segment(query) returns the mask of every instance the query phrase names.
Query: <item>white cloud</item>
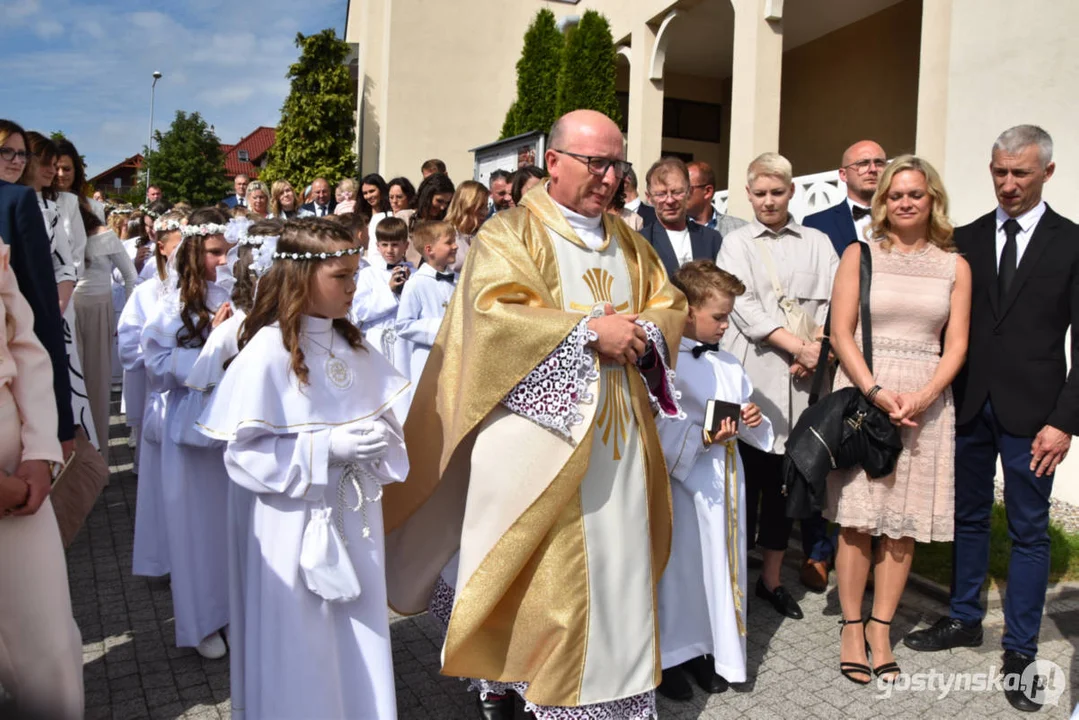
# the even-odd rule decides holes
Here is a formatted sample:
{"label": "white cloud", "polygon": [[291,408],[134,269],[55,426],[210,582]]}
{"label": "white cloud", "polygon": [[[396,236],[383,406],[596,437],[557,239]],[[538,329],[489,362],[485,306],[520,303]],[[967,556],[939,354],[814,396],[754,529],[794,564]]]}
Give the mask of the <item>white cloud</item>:
{"label": "white cloud", "polygon": [[4,3],[0,3],[0,16],[4,17],[6,21],[13,22],[17,22],[31,17],[37,14],[40,10],[40,5],[39,0],[13,0],[10,2]]}
{"label": "white cloud", "polygon": [[35,35],[44,40],[48,40],[61,35],[64,33],[64,26],[58,21],[51,19],[46,19],[35,22],[34,29]]}

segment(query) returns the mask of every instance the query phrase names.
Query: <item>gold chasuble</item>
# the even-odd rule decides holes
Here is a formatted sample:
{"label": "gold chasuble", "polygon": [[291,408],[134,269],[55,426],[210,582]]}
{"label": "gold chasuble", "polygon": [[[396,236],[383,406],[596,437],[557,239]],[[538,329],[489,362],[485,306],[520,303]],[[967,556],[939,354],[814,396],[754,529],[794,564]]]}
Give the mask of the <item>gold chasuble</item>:
{"label": "gold chasuble", "polygon": [[603,245],[592,249],[579,238],[543,186],[537,186],[514,208],[487,220],[471,247],[459,283],[415,393],[405,428],[411,470],[406,482],[384,487],[388,597],[396,611],[412,615],[426,609],[440,570],[460,550],[456,596],[443,653],[443,675],[529,684],[526,699],[538,705],[577,706],[616,700],[652,691],[661,679],[656,590],[669,553],[671,533],[670,489],[647,387],[637,367],[602,363],[593,355],[586,392],[577,393],[579,418],[561,434],[509,409],[502,401],[573,334],[594,308],[608,302],[620,313],[637,314],[663,334],[670,364],[676,359],[685,317],[685,297],[671,285],[652,247],[619,219],[603,214]]}

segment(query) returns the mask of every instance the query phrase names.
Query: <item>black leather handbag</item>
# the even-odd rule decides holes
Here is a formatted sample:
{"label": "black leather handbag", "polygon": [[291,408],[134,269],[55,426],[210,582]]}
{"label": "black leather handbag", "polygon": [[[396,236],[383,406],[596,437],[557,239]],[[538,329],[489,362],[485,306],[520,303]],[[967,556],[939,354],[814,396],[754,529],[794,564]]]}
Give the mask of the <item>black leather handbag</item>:
{"label": "black leather handbag", "polygon": [[[884,477],[894,472],[902,444],[898,429],[886,413],[871,403],[857,387],[849,387],[833,392],[818,400],[828,363],[830,323],[830,313],[825,325],[820,355],[811,388],[810,406],[801,416],[789,435],[784,459],[782,492],[786,499],[786,514],[793,519],[804,519],[822,510],[826,501],[826,481],[830,471],[861,466],[870,478]],[[864,358],[871,372],[873,367],[871,337],[870,295],[872,264],[870,249],[863,245],[861,255],[859,296]]]}

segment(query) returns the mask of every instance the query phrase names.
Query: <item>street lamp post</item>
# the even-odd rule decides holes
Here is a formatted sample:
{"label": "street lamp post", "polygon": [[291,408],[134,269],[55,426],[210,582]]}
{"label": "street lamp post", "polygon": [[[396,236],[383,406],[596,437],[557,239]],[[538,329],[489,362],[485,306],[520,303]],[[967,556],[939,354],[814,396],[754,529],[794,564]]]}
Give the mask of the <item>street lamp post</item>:
{"label": "street lamp post", "polygon": [[152,75],[153,81],[151,88],[150,120],[148,149],[146,161],[146,188],[148,193],[151,179],[150,171],[149,156],[152,151],[153,143],[154,111],[154,105],[155,89],[157,81],[162,78],[162,73],[158,71],[154,71]]}

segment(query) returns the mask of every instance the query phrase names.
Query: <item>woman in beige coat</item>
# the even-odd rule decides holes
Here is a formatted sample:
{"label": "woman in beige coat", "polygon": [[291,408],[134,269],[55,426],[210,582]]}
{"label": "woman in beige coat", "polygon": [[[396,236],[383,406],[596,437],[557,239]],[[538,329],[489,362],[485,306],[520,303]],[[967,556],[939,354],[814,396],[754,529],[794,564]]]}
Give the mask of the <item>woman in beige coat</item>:
{"label": "woman in beige coat", "polygon": [[0,334],[0,609],[0,703],[14,702],[17,716],[71,719],[83,717],[82,639],[73,618],[63,547],[49,495],[53,467],[63,459],[57,435],[57,416],[54,402],[42,400],[53,396],[51,360],[33,332],[33,316],[9,265],[9,249],[0,239],[0,308],[8,331]]}

